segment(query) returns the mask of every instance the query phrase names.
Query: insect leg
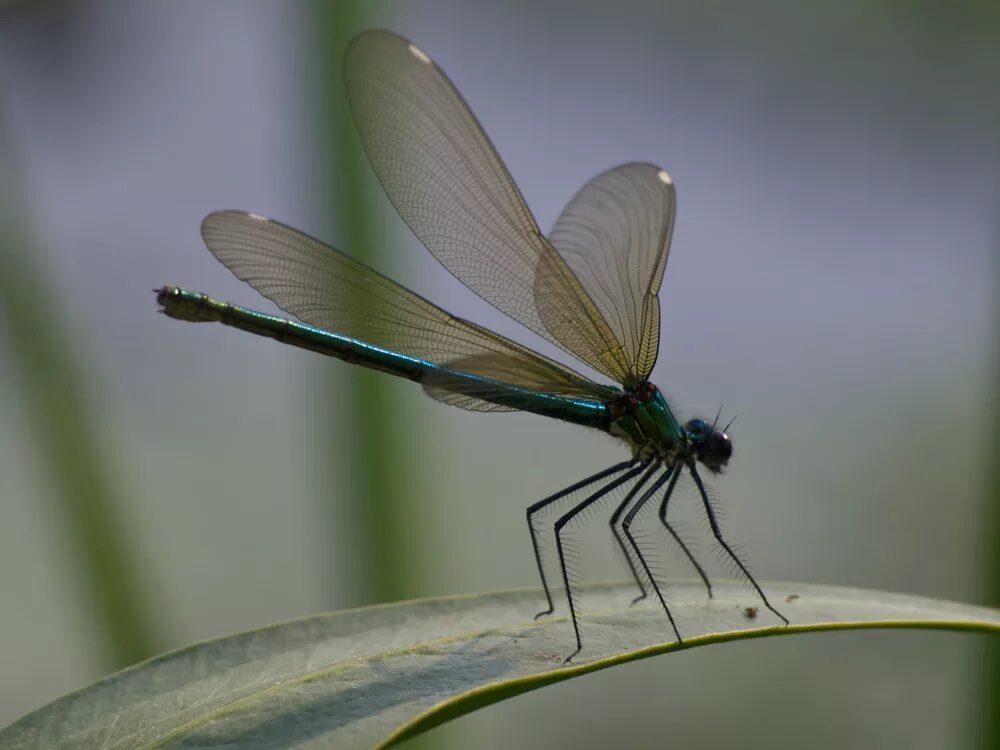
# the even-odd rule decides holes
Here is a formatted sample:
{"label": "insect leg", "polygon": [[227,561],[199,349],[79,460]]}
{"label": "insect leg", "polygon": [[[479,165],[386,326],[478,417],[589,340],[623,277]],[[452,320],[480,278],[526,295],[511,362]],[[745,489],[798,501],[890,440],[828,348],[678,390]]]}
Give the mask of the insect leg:
{"label": "insect leg", "polygon": [[681,473],[678,469],[673,475],[667,487],[660,505],[658,513],[660,520],[675,541],[680,547],[695,568],[702,579],[707,589],[709,598],[713,598],[713,593],[711,584],[704,570],[698,562],[688,547],[668,521],[666,518],[668,503]]}
{"label": "insect leg", "polygon": [[638,492],[658,468],[658,464],[653,464],[615,509],[609,521],[610,527],[616,542],[624,555],[629,568],[640,590],[640,595],[633,599],[631,603],[634,604],[647,596],[647,592],[631,555],[619,531],[618,523],[622,514]]}
{"label": "insect leg", "polygon": [[555,610],[548,582],[545,575],[537,532],[534,520],[535,515],[551,504],[590,484],[594,483],[635,464],[636,459],[621,462],[576,483],[529,506],[526,511],[526,515],[535,559],[539,574],[547,600],[548,608],[536,615],[535,619],[550,614]]}
{"label": "insect leg", "polygon": [[687,465],[702,498],[712,531],[717,541],[746,577],[756,591],[767,608],[787,625],[789,624],[787,618],[775,609],[769,602],[766,596],[746,567],[724,539],[706,490],[695,466],[694,460],[688,460]]}
{"label": "insect leg", "polygon": [[558,519],[554,526],[559,561],[576,640],[577,648],[563,663],[567,663],[582,650],[582,643],[571,584],[567,570],[562,535],[562,530],[574,517],[618,487],[632,479],[646,468],[647,464],[643,463],[631,469],[586,498]]}
{"label": "insect leg", "polygon": [[656,580],[635,539],[631,532],[631,526],[636,516],[643,507],[675,472],[675,466],[670,466],[653,483],[633,506],[622,522],[622,528],[638,559],[642,566],[657,597],[666,613],[679,643],[682,640],[673,617]]}

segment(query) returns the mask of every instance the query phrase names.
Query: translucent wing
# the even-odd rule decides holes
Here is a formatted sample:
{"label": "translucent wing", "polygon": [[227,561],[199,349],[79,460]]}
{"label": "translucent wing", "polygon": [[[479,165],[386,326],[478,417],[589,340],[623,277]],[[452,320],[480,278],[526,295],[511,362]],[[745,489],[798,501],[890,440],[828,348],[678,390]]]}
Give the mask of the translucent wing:
{"label": "translucent wing", "polygon": [[491,304],[619,383],[629,381],[630,369],[624,347],[569,266],[547,241],[485,133],[452,83],[424,52],[402,37],[382,30],[355,36],[345,56],[345,78],[354,116],[371,165],[400,215],[426,247],[456,277]]}
{"label": "translucent wing", "polygon": [[656,361],[659,341],[659,302],[657,297],[667,259],[675,214],[675,191],[669,175],[657,166],[644,163],[630,163],[616,167],[597,176],[579,191],[565,208],[549,236],[550,241],[575,274],[622,344],[630,375],[640,383],[647,379]]}
{"label": "translucent wing", "polygon": [[[613,390],[592,382],[560,364],[470,322],[455,317],[334,248],[281,223],[243,212],[226,211],[210,214],[202,223],[202,235],[209,250],[240,279],[246,282],[285,311],[311,325],[358,339],[405,354],[533,390],[599,401],[614,395]],[[476,400],[471,393],[460,394],[464,408],[496,410],[504,408]],[[428,390],[443,400],[442,387],[430,381]]]}

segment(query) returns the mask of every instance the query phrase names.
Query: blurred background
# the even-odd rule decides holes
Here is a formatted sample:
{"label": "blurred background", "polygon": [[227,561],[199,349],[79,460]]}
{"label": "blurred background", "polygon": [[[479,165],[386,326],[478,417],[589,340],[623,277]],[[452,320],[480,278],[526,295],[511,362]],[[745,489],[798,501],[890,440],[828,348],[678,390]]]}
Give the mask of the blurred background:
{"label": "blurred background", "polygon": [[[544,229],[586,179],[621,161],[650,160],[667,168],[678,186],[678,220],[662,293],[663,339],[654,378],[684,417],[738,413],[732,469],[716,482],[729,539],[743,545],[757,577],[869,587],[1000,605],[1000,500],[991,458],[998,452],[997,276],[1000,239],[1000,13],[992,2],[932,6],[855,0],[831,4],[619,0],[615,3],[418,1],[393,4],[156,1],[3,3],[0,12],[0,726],[121,666],[169,648],[316,612],[386,600],[537,585],[522,511],[529,503],[624,455],[621,447],[599,434],[533,416],[476,414],[435,404],[414,386],[218,326],[185,326],[157,314],[151,289],[168,281],[261,309],[274,310],[215,261],[200,242],[198,223],[211,210],[237,207],[277,218],[344,248],[442,306],[565,360],[453,280],[407,232],[365,164],[345,104],[338,62],[347,40],[360,28],[387,26],[413,39],[447,71],[481,120]],[[981,638],[953,634],[869,631],[736,643],[630,664],[507,701],[434,731],[428,746],[508,746],[986,747],[995,741],[1000,653]],[[579,531],[586,579],[621,578],[604,522]],[[701,527],[689,487],[676,507],[696,536]],[[668,574],[691,576],[676,554]]]}

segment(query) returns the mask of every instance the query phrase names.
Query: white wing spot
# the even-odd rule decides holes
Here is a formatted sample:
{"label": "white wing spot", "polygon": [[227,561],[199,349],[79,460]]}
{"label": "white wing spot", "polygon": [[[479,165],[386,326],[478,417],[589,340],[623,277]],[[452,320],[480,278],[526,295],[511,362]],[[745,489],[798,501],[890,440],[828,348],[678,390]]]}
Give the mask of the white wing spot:
{"label": "white wing spot", "polygon": [[666,171],[661,169],[658,173],[657,177],[663,184],[668,185],[672,185],[672,179]]}
{"label": "white wing spot", "polygon": [[409,46],[409,50],[417,59],[426,64],[430,64],[431,60],[429,56],[416,46],[410,42]]}
{"label": "white wing spot", "polygon": [[258,214],[248,212],[247,214],[248,218],[258,221],[264,222],[268,221],[267,217],[262,216]]}

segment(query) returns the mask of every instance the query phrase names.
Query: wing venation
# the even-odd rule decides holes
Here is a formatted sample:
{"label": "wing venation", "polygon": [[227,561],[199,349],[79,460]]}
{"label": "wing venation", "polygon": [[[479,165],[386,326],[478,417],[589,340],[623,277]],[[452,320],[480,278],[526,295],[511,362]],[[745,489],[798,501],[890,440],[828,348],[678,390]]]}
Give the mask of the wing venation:
{"label": "wing venation", "polygon": [[[284,224],[244,212],[226,211],[210,214],[202,223],[202,235],[209,250],[237,276],[288,313],[313,326],[352,337],[420,359],[536,391],[599,401],[608,397],[612,389],[593,383],[569,368],[471,322],[456,317],[336,249]],[[430,384],[429,390],[439,391],[442,387]],[[461,397],[470,402],[470,393]]]}

